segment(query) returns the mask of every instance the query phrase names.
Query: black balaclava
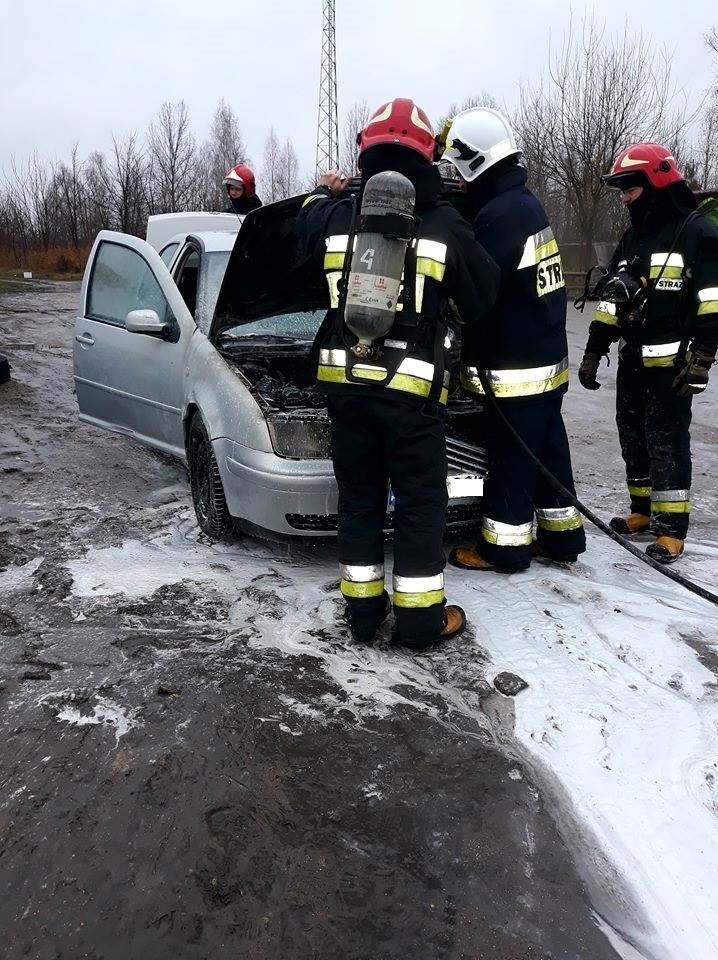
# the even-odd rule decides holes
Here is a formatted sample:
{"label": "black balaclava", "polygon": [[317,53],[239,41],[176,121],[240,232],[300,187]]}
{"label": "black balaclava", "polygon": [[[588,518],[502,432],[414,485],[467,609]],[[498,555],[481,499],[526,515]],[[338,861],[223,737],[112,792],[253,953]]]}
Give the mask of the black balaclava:
{"label": "black balaclava", "polygon": [[638,198],[628,205],[628,212],[633,228],[640,233],[648,233],[659,230],[668,224],[679,222],[696,209],[697,203],[694,193],[683,180],[664,188],[657,189],[646,183],[641,184],[644,188],[643,192]]}
{"label": "black balaclava", "polygon": [[441,191],[442,183],[440,175],[436,167],[414,150],[394,144],[381,144],[365,150],[359,157],[359,166],[361,171],[362,191],[368,179],[377,173],[389,170],[395,171],[407,177],[416,188],[416,202],[419,206],[435,199]]}

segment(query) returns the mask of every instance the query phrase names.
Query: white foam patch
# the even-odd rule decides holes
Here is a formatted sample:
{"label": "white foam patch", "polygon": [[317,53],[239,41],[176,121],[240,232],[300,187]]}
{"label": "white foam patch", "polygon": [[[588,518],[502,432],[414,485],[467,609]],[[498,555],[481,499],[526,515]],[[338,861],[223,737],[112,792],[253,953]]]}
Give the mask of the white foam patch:
{"label": "white foam patch", "polygon": [[[712,778],[718,746],[718,698],[716,680],[679,633],[716,642],[714,609],[645,566],[602,537],[590,533],[587,557],[569,571],[534,563],[529,571],[509,578],[493,574],[475,575],[447,568],[448,599],[464,605],[477,634],[477,644],[492,655],[492,674],[509,669],[527,680],[530,687],[515,698],[516,736],[530,763],[556,776],[571,806],[565,822],[579,822],[639,901],[656,934],[635,929],[619,902],[605,919],[619,929],[614,946],[627,959],[645,954],[655,960],[716,960],[718,939],[718,802]],[[285,702],[295,714],[319,720],[314,714],[348,709],[359,723],[410,705],[446,722],[447,710],[457,710],[488,728],[488,718],[469,707],[461,692],[461,673],[479,669],[470,649],[453,649],[448,676],[459,663],[458,680],[440,681],[433,661],[390,650],[354,647],[347,639],[334,593],[326,593],[325,585],[336,578],[335,565],[318,551],[289,558],[280,548],[249,544],[210,545],[197,538],[195,526],[186,522],[147,543],[132,540],[119,547],[93,551],[69,565],[76,597],[147,596],[161,585],[187,580],[210,584],[233,602],[229,617],[239,626],[252,625],[251,646],[319,658],[328,677],[349,696],[344,699],[329,693],[311,704]],[[693,565],[707,585],[716,579],[718,552],[712,542],[690,543],[685,572]],[[241,593],[253,580],[258,588],[277,596],[280,608],[265,611]],[[599,872],[593,850],[581,854],[589,874]],[[601,873],[597,881],[611,901],[611,876]],[[430,702],[440,696],[442,709]]]}
{"label": "white foam patch", "polygon": [[114,727],[116,743],[133,728],[137,725],[132,716],[120,705],[104,697],[96,697],[97,701],[89,714],[81,712],[75,705],[69,703],[62,706],[56,715],[57,720],[79,727],[87,726],[106,725]]}
{"label": "white foam patch", "polygon": [[0,575],[0,591],[4,593],[8,593],[27,588],[35,572],[41,564],[44,558],[43,556],[33,559],[21,565],[11,565],[4,571]]}
{"label": "white foam patch", "polygon": [[590,534],[588,558],[576,572],[533,564],[531,570],[513,577],[507,586],[499,574],[449,576],[451,598],[464,605],[477,628],[477,641],[491,653],[497,666],[516,672],[529,682],[529,688],[516,699],[516,735],[526,752],[554,772],[605,854],[628,880],[656,931],[656,941],[639,944],[650,956],[714,960],[718,954],[718,809],[713,778],[718,747],[718,689],[715,676],[700,663],[694,650],[680,638],[680,631],[717,642],[713,608],[621,552],[604,538]]}

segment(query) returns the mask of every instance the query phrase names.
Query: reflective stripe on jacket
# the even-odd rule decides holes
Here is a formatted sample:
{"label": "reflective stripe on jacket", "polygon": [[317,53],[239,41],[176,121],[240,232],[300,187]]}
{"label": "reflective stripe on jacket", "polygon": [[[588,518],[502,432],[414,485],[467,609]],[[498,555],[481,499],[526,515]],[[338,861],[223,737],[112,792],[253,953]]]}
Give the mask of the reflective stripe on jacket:
{"label": "reflective stripe on jacket", "polygon": [[[568,356],[559,363],[540,367],[522,369],[490,370],[483,371],[496,397],[524,397],[547,393],[565,385],[569,380],[568,363]],[[465,389],[483,395],[485,392],[479,376],[479,370],[475,367],[462,367],[461,382]]]}
{"label": "reflective stripe on jacket", "polygon": [[[329,292],[330,309],[318,337],[317,381],[325,391],[381,394],[398,391],[421,400],[429,396],[436,371],[439,402],[446,403],[448,378],[435,368],[435,348],[445,339],[447,299],[454,301],[467,328],[479,322],[495,299],[499,283],[499,270],[491,258],[475,239],[470,226],[451,205],[438,199],[442,181],[434,167],[428,165],[412,179],[416,190],[416,215],[421,225],[415,249],[416,274],[415,299],[409,304],[404,302],[402,290],[393,326],[385,337],[375,341],[380,354],[374,359],[351,363],[352,380],[347,375],[347,352],[358,340],[338,319],[339,287],[345,265],[353,206],[351,200],[333,197],[326,188],[320,187],[306,199],[297,219],[296,230],[300,249],[312,256],[323,267]],[[386,383],[389,369],[395,372]]]}

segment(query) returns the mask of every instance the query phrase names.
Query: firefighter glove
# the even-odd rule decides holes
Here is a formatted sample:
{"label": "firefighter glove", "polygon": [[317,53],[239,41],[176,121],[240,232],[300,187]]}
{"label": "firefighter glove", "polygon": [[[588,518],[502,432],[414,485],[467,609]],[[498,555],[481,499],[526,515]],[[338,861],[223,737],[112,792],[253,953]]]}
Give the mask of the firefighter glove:
{"label": "firefighter glove", "polygon": [[703,392],[707,386],[710,368],[715,359],[711,353],[704,349],[695,347],[690,357],[686,359],[683,366],[673,381],[672,386],[679,397],[687,397]]}
{"label": "firefighter glove", "polygon": [[585,351],[578,373],[579,381],[584,388],[590,390],[596,390],[600,389],[601,385],[597,380],[597,373],[601,358],[601,354]]}

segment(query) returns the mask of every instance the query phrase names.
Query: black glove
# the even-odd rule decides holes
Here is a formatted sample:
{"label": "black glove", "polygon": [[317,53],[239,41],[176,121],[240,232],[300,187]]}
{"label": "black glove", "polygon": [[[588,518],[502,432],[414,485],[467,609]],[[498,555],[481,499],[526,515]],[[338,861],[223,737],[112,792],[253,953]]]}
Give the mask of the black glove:
{"label": "black glove", "polygon": [[708,384],[710,367],[716,358],[708,350],[698,347],[694,347],[689,359],[686,359],[682,368],[672,382],[672,388],[679,397],[688,397],[703,392]]}
{"label": "black glove", "polygon": [[597,373],[601,358],[600,354],[586,351],[584,354],[578,373],[578,377],[581,384],[585,389],[597,391],[602,386],[597,380]]}

